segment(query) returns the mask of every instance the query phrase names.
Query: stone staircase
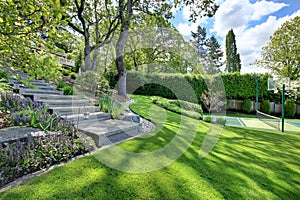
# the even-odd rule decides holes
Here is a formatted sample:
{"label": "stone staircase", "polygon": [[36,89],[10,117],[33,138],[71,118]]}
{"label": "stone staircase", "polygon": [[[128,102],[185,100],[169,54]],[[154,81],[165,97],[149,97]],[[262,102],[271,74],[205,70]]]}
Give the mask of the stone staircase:
{"label": "stone staircase", "polygon": [[[15,79],[8,81],[13,87],[14,91],[26,97],[29,97],[36,101],[41,102],[49,107],[49,111],[58,113],[63,118],[75,124],[80,131],[92,137],[98,147],[101,147],[113,144],[138,135],[142,133],[140,118],[135,115],[132,119],[132,113],[128,113],[124,118],[124,120],[113,120],[110,114],[108,113],[101,112],[98,106],[94,106],[95,99],[89,97],[73,95],[66,96],[60,91],[56,90],[55,86],[42,80],[38,80],[30,81],[30,84],[34,86],[34,88],[27,87]],[[18,74],[23,80],[28,78],[24,72],[12,72]]]}

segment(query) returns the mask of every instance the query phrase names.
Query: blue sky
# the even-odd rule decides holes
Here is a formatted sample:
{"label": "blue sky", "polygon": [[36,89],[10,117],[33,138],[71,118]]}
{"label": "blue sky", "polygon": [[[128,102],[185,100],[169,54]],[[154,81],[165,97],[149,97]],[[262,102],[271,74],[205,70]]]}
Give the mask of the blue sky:
{"label": "blue sky", "polygon": [[213,18],[206,18],[198,19],[196,23],[192,23],[188,22],[188,17],[190,13],[190,7],[185,7],[181,10],[177,11],[175,18],[170,21],[179,31],[183,35],[187,38],[190,38],[191,31],[196,32],[198,24],[206,28],[209,36],[212,35],[216,36],[224,50],[225,39],[227,32],[232,28],[236,36],[236,40],[238,51],[241,55],[242,67],[242,73],[261,72],[267,72],[263,68],[259,68],[254,64],[256,59],[259,59],[261,48],[266,45],[269,40],[269,37],[286,21],[296,16],[300,16],[300,0],[215,0],[220,6],[218,10]]}

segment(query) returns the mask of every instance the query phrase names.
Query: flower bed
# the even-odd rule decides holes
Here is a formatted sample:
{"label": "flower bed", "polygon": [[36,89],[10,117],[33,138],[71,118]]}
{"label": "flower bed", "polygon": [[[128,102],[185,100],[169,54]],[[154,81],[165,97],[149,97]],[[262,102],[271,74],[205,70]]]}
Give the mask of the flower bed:
{"label": "flower bed", "polygon": [[46,168],[54,164],[66,161],[73,157],[88,152],[88,147],[84,144],[82,135],[77,130],[74,125],[69,122],[62,119],[57,115],[48,113],[46,107],[41,104],[28,99],[20,98],[22,97],[16,95],[2,94],[0,101],[0,107],[3,112],[10,113],[8,118],[11,124],[15,125],[19,125],[39,128],[48,131],[57,133],[40,137],[35,137],[29,136],[25,138],[3,142],[0,142],[0,187],[22,176],[44,168]]}

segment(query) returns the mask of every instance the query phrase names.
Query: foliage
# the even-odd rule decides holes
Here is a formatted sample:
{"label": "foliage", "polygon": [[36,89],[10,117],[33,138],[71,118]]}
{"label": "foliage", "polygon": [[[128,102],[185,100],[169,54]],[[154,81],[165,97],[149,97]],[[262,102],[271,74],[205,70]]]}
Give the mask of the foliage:
{"label": "foliage", "polygon": [[[127,72],[127,89],[129,93],[144,95],[155,96],[159,96],[170,99],[176,99],[175,94],[171,91],[176,91],[177,87],[183,85],[187,81],[193,89],[195,93],[198,98],[198,102],[201,102],[200,96],[204,91],[208,89],[206,83],[207,82],[215,77],[215,75],[205,76],[198,75],[194,74],[190,75],[174,74],[150,74],[134,72]],[[231,99],[242,100],[246,99],[255,100],[255,88],[256,84],[255,82],[255,78],[258,74],[249,74],[229,73],[220,75],[223,81],[225,89],[227,99]],[[268,74],[260,74],[258,81],[259,87],[258,86],[259,92],[259,102],[263,99],[269,99],[275,102],[280,102],[281,96],[280,94],[276,94],[272,91],[268,91]],[[195,103],[189,94],[184,90],[182,90],[181,93],[182,100],[189,101]],[[116,79],[112,75],[110,81],[112,85],[117,83]]]}
{"label": "foliage", "polygon": [[62,19],[62,13],[65,9],[56,2],[58,1],[42,1],[34,0],[29,2],[25,1],[0,1],[0,27],[1,25],[0,38],[1,43],[0,46],[0,62],[5,64],[9,67],[22,70],[24,69],[36,78],[37,75],[45,77],[47,79],[55,79],[59,69],[60,66],[52,65],[52,62],[47,62],[51,52],[59,51],[55,46],[54,40],[62,40],[63,34],[58,34],[57,29],[60,24],[64,23]]}
{"label": "foliage", "polygon": [[229,72],[240,72],[241,68],[241,64],[240,55],[241,54],[237,53],[237,48],[236,44],[235,35],[232,29],[227,33],[226,38],[226,71]]}
{"label": "foliage", "polygon": [[96,97],[98,97],[97,99],[97,103],[99,106],[101,111],[111,113],[112,111],[112,101],[110,97],[108,96],[110,95],[104,94],[100,94]]}
{"label": "foliage", "polygon": [[62,74],[65,76],[69,76],[71,72],[67,69],[62,69]]}
{"label": "foliage", "polygon": [[10,93],[12,88],[11,87],[8,83],[8,76],[6,72],[5,71],[1,71],[0,69],[0,93]]}
{"label": "foliage", "polygon": [[[23,175],[48,167],[53,164],[68,160],[72,157],[86,152],[87,150],[82,141],[81,136],[73,124],[62,119],[55,113],[51,114],[47,112],[48,108],[40,103],[28,99],[22,98],[17,95],[1,94],[0,109],[7,112],[11,113],[8,120],[14,125],[21,126],[27,126],[39,128],[45,131],[53,131],[48,136],[30,137],[20,140],[15,140],[8,142],[0,143],[0,157],[5,159],[0,160],[0,172],[1,186]],[[52,133],[56,131],[56,135]]]}
{"label": "foliage", "polygon": [[261,59],[257,61],[258,65],[268,69],[271,69],[273,73],[279,76],[288,77],[292,80],[297,80],[300,76],[300,70],[299,66],[300,60],[299,54],[300,32],[300,17],[296,15],[296,17],[286,22],[276,31],[274,33],[270,38],[270,42],[265,46],[264,46],[262,50]]}
{"label": "foliage", "polygon": [[7,72],[0,70],[0,79],[3,79],[7,81],[8,80],[8,76]]}
{"label": "foliage", "polygon": [[211,123],[212,121],[212,120],[211,116],[205,116],[204,119],[205,122]]}
{"label": "foliage", "polygon": [[0,79],[0,93],[11,93],[12,88],[7,82],[5,79]]}
{"label": "foliage", "polygon": [[78,76],[76,80],[76,85],[74,86],[81,90],[84,90],[94,92],[105,93],[109,91],[109,85],[107,80],[102,76],[93,71],[88,71],[84,72],[79,75]]}
{"label": "foliage", "polygon": [[200,98],[201,100],[201,101],[206,108],[209,113],[213,112],[217,112],[220,111],[225,104],[224,100],[222,100],[223,95],[224,97],[223,91],[214,91],[211,89],[207,89],[209,90],[206,90],[202,93]]}
{"label": "foliage", "polygon": [[226,123],[226,119],[224,118],[217,118],[216,121],[217,124],[225,125]]}
{"label": "foliage", "polygon": [[62,90],[65,96],[66,95],[73,95],[74,91],[74,90],[73,86],[69,86],[67,85],[63,87]]}
{"label": "foliage", "polygon": [[270,114],[271,109],[270,106],[270,101],[268,100],[263,100],[261,104],[261,110],[263,113]]}
{"label": "foliage", "polygon": [[286,117],[294,117],[294,116],[296,112],[296,107],[295,100],[293,99],[287,99],[285,102],[285,113]]}
{"label": "foliage", "polygon": [[202,119],[203,112],[201,106],[197,104],[192,103],[180,100],[171,100],[156,96],[151,98],[153,103],[163,107],[164,108],[173,112],[180,114],[196,119]]}
{"label": "foliage", "polygon": [[243,102],[242,110],[246,113],[250,113],[251,111],[251,109],[252,103],[250,99],[245,99]]}
{"label": "foliage", "polygon": [[77,155],[83,154],[87,151],[77,135],[70,136],[63,134],[56,134],[43,137],[32,137],[31,135],[27,138],[21,140],[13,141],[9,143],[0,143],[0,157],[3,158],[0,162],[0,181],[0,187],[11,181],[38,170],[46,168],[54,164],[69,160],[71,158]]}
{"label": "foliage", "polygon": [[207,46],[208,44],[208,62],[206,66],[205,67],[207,73],[210,74],[215,74],[221,71],[220,68],[221,68],[223,64],[222,60],[223,54],[221,47],[217,40],[214,36],[211,36],[208,41]]}
{"label": "foliage", "polygon": [[71,72],[70,75],[71,79],[76,79],[77,78],[77,74],[73,72]]}
{"label": "foliage", "polygon": [[57,89],[61,89],[65,87],[67,84],[65,82],[61,81],[60,80],[57,84]]}
{"label": "foliage", "polygon": [[192,32],[192,38],[193,36],[192,42],[196,49],[196,51],[198,58],[199,63],[204,66],[204,70],[209,74],[215,74],[219,72],[220,72],[220,68],[222,65],[221,58],[223,57],[223,53],[221,49],[221,47],[217,40],[213,35],[209,38],[207,38],[206,28],[204,27],[198,26],[197,31],[196,33]]}
{"label": "foliage", "polygon": [[115,101],[112,102],[111,115],[113,119],[118,119],[123,113],[124,115],[125,108],[125,104],[123,103],[119,103]]}
{"label": "foliage", "polygon": [[119,118],[124,112],[125,110],[125,103],[120,103],[114,100],[114,98],[109,96],[110,95],[104,94],[98,94],[97,97],[97,103],[99,106],[101,111],[109,113],[111,113],[112,118],[115,119]]}

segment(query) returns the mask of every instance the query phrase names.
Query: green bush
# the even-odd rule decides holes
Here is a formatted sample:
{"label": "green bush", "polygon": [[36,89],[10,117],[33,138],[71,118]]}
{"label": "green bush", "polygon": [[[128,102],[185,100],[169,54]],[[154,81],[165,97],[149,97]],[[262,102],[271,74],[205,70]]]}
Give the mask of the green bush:
{"label": "green bush", "polygon": [[211,116],[205,116],[203,120],[206,122],[211,123],[212,121],[212,120]]}
{"label": "green bush", "polygon": [[251,104],[252,104],[250,99],[245,99],[243,102],[242,110],[246,113],[250,113],[251,111]]}
{"label": "green bush", "polygon": [[226,119],[224,118],[217,118],[216,121],[217,124],[225,125],[226,121]]}
{"label": "green bush", "polygon": [[69,70],[65,69],[64,70],[63,68],[62,73],[64,76],[69,76],[71,72]]}
{"label": "green bush", "polygon": [[7,72],[0,70],[0,79],[5,79],[7,81],[8,80],[8,76]]}
{"label": "green bush", "polygon": [[77,74],[73,72],[71,72],[70,75],[71,79],[76,79],[77,78]]}
{"label": "green bush", "polygon": [[111,113],[112,111],[112,101],[110,97],[108,95],[104,94],[99,94],[97,100],[96,104],[98,104],[100,108],[100,109],[102,112],[106,112]]}
{"label": "green bush", "polygon": [[109,84],[107,80],[102,76],[98,74],[94,71],[86,71],[77,76],[76,83],[76,87],[80,89],[81,90],[90,91],[100,93],[105,93],[109,91]]}
{"label": "green bush", "polygon": [[288,117],[294,117],[294,116],[296,112],[295,100],[293,99],[287,99],[285,102],[285,116]]}
{"label": "green bush", "polygon": [[66,86],[68,85],[64,82],[60,81],[57,83],[57,89],[61,89],[65,87]]}
{"label": "green bush", "polygon": [[195,104],[188,102],[180,100],[171,100],[164,98],[156,96],[152,97],[152,99],[153,103],[161,106],[166,109],[179,114],[182,114],[189,117],[196,119],[202,119],[203,112],[201,106],[197,104]]}
{"label": "green bush", "polygon": [[63,86],[62,92],[63,90],[64,95],[72,95],[74,91],[74,90],[72,86],[68,86],[68,85],[64,87]]}
{"label": "green bush", "polygon": [[267,114],[270,114],[271,109],[270,108],[270,101],[268,100],[263,100],[261,104],[261,111]]}

